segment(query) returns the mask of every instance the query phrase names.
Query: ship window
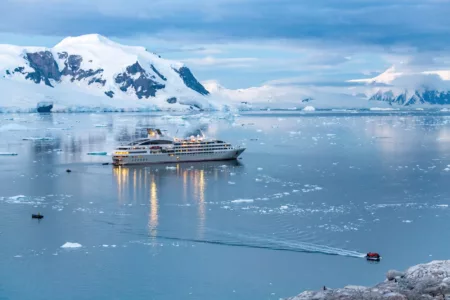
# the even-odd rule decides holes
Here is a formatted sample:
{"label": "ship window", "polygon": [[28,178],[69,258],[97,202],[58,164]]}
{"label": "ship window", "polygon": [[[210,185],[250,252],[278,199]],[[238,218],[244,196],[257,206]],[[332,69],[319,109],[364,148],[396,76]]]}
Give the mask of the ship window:
{"label": "ship window", "polygon": [[128,145],[133,146],[133,145],[137,145],[145,141],[147,141],[147,139],[139,139],[141,140],[137,140],[128,144]]}
{"label": "ship window", "polygon": [[142,143],[139,144],[142,145],[144,146],[147,145],[162,145],[173,144],[173,142],[169,140],[149,140],[151,141],[146,141]]}

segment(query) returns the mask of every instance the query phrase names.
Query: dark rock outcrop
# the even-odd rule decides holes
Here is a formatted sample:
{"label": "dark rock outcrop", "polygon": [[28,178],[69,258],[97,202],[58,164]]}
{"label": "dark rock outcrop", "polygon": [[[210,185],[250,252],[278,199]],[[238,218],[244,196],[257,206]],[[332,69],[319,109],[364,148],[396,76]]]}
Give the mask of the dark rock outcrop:
{"label": "dark rock outcrop", "polygon": [[66,59],[68,57],[68,53],[66,52],[59,52],[58,54],[58,58],[61,59]]}
{"label": "dark rock outcrop", "polygon": [[[116,75],[115,82],[119,85],[121,90],[125,92],[130,88],[134,89],[136,94],[139,99],[151,97],[155,96],[157,91],[161,89],[165,88],[165,85],[157,82],[154,75],[150,75],[142,68],[138,62],[137,62],[132,65],[127,67],[126,72]],[[139,77],[135,78],[137,74]]]}
{"label": "dark rock outcrop", "polygon": [[106,91],[108,92],[104,92],[106,96],[110,97],[111,98],[115,97],[114,96],[114,92],[112,91]]}
{"label": "dark rock outcrop", "polygon": [[153,65],[150,65],[150,66],[154,73],[155,72],[162,80],[167,81],[167,78],[160,73]]}
{"label": "dark rock outcrop", "polygon": [[34,72],[27,73],[25,78],[32,80],[36,83],[41,83],[39,82],[44,81],[47,86],[53,87],[50,81],[51,78],[56,81],[60,80],[61,75],[59,71],[58,66],[54,58],[52,53],[49,51],[41,51],[39,52],[31,53],[27,53],[26,56],[27,60],[29,61],[30,67],[34,69]]}
{"label": "dark rock outcrop", "polygon": [[101,74],[103,73],[103,69],[99,69],[95,70],[91,69],[86,70],[80,69],[83,58],[78,55],[68,55],[64,63],[65,66],[61,73],[63,76],[67,76],[71,77],[72,82],[76,80],[79,81],[89,78],[88,84],[98,83],[104,86],[107,82],[101,78]]}
{"label": "dark rock outcrop", "polygon": [[[93,69],[85,70],[80,68],[82,60],[82,57],[78,55],[70,55],[66,52],[58,53],[59,59],[65,59],[64,64],[64,70],[59,71],[58,65],[51,52],[49,51],[40,51],[42,52],[27,53],[25,58],[28,60],[30,66],[33,70],[33,72],[25,72],[25,67],[16,67],[12,73],[19,73],[24,74],[26,79],[32,80],[39,84],[42,80],[47,86],[54,87],[50,81],[50,78],[56,82],[61,82],[62,76],[70,77],[70,81],[89,79],[88,84],[98,83],[104,86],[106,84],[106,80],[102,79],[101,74],[103,73],[103,69],[91,70]],[[11,75],[11,72],[7,70],[7,75]]]}
{"label": "dark rock outcrop", "polygon": [[170,97],[172,98],[168,98],[166,101],[170,104],[175,104],[177,102],[177,98],[175,97]]}
{"label": "dark rock outcrop", "polygon": [[181,67],[180,69],[172,69],[179,74],[179,75],[183,80],[186,86],[202,95],[209,95],[209,92],[204,88],[202,84],[197,81],[197,80],[191,72],[189,68],[185,67]]}

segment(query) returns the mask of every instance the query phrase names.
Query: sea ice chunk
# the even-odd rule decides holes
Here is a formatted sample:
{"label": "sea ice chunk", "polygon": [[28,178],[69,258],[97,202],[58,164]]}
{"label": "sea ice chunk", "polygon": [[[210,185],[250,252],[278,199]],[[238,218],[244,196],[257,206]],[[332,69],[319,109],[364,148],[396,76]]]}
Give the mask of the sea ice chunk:
{"label": "sea ice chunk", "polygon": [[302,110],[305,111],[315,111],[315,108],[312,106],[307,106]]}
{"label": "sea ice chunk", "polygon": [[21,140],[28,141],[51,141],[55,139],[51,137],[26,137]]}
{"label": "sea ice chunk", "polygon": [[252,199],[235,199],[237,200],[232,200],[231,203],[238,203],[236,204],[243,203],[252,203],[255,201]]}
{"label": "sea ice chunk", "polygon": [[60,247],[63,248],[78,248],[82,247],[82,245],[78,243],[66,242],[65,244]]}

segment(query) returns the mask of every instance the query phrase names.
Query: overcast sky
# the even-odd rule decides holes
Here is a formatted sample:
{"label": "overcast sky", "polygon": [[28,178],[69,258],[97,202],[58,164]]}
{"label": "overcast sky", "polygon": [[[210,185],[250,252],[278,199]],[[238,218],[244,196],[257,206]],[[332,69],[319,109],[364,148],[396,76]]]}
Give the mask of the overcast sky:
{"label": "overcast sky", "polygon": [[450,17],[450,0],[221,0],[126,0],[0,0],[0,43],[43,46],[51,47],[64,37],[93,33],[99,33],[121,43],[144,46],[164,57],[185,62],[200,80],[214,79],[231,88],[241,88],[269,83],[274,84],[298,84],[302,85],[339,84],[347,79],[370,77],[394,64],[425,70],[432,70],[450,68]]}

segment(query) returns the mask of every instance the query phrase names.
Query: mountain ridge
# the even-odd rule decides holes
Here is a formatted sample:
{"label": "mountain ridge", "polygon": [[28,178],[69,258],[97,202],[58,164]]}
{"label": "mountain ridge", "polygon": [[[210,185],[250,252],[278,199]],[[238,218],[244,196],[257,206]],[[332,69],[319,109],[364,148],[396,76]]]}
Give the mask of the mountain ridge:
{"label": "mountain ridge", "polygon": [[[130,100],[148,100],[156,105],[175,109],[185,106],[206,109],[210,108],[214,105],[208,97],[209,93],[195,77],[187,66],[180,62],[164,59],[154,53],[147,51],[144,47],[123,45],[112,41],[98,34],[91,34],[75,37],[67,37],[52,48],[40,47],[23,47],[11,45],[0,45],[0,80],[31,83],[51,89],[52,88],[71,85],[81,93],[85,93],[91,96],[111,98],[125,101]],[[53,92],[41,88],[41,93],[48,94],[46,98],[52,98]],[[57,102],[61,99],[50,99]]]}

